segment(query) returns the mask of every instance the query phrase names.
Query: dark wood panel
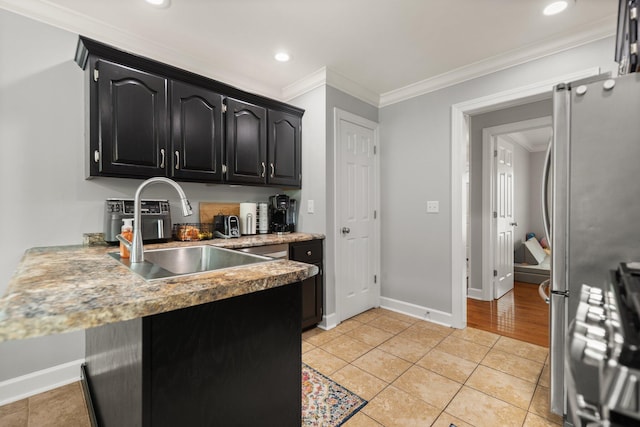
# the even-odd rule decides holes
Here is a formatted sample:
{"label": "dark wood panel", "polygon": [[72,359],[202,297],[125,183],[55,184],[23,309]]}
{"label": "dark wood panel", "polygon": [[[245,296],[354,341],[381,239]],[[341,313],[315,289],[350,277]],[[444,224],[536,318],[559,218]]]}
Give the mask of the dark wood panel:
{"label": "dark wood panel", "polygon": [[153,426],[202,425],[274,426],[299,425],[301,410],[301,368],[300,285],[296,284],[158,315],[152,318],[152,338],[153,369],[151,377]]}
{"label": "dark wood panel", "polygon": [[222,122],[223,115],[222,108],[223,96],[212,91],[177,81],[171,81],[171,88],[171,159],[171,176],[184,180],[192,180],[202,182],[220,182],[222,178],[222,159],[223,155]]}
{"label": "dark wood panel", "polygon": [[144,335],[142,318],[106,325],[86,330],[85,335],[87,381],[91,395],[96,418],[99,426],[128,426],[139,427],[143,426],[143,371]]}
{"label": "dark wood panel", "polygon": [[301,187],[301,117],[280,111],[269,110],[268,158],[269,179],[268,180],[269,184],[297,187]]}
{"label": "dark wood panel", "polygon": [[266,180],[267,166],[266,162],[267,132],[266,118],[267,112],[264,108],[232,99],[227,99],[226,126],[226,160],[227,168],[226,181],[231,182],[265,184]]}
{"label": "dark wood panel", "polygon": [[302,116],[304,109],[269,98],[248,92],[215,80],[144,57],[128,53],[86,37],[80,36],[76,48],[75,61],[82,69],[86,69],[90,61],[90,55],[102,57],[118,63],[127,64],[132,67],[147,70],[153,73],[164,76],[170,79],[179,80],[197,86],[204,87],[227,96],[245,100],[252,103]]}
{"label": "dark wood panel", "polygon": [[467,326],[484,330],[545,347],[549,347],[549,307],[540,297],[538,293],[538,285],[526,283],[516,282],[513,289],[498,300],[488,301],[483,301],[467,298]]}
{"label": "dark wood panel", "polygon": [[163,158],[166,154],[168,128],[167,121],[168,108],[166,93],[167,80],[155,75],[101,60],[95,64],[99,74],[97,85],[97,106],[98,116],[94,118],[100,122],[91,125],[100,129],[99,142],[101,157],[99,163],[99,173],[105,175],[120,175],[145,177],[165,175]]}

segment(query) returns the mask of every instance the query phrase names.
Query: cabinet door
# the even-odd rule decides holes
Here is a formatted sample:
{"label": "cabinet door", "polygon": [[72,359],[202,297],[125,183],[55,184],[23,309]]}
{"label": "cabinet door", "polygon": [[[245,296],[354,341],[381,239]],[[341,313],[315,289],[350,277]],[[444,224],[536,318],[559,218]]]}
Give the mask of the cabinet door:
{"label": "cabinet door", "polygon": [[274,110],[269,110],[268,156],[268,180],[269,184],[297,187],[301,187],[301,118],[291,114]]}
{"label": "cabinet door", "polygon": [[306,329],[314,326],[321,322],[323,314],[323,278],[322,263],[313,263],[318,267],[320,272],[315,276],[308,278],[301,282],[302,290],[302,329]]}
{"label": "cabinet door", "polygon": [[267,144],[266,131],[266,109],[261,107],[228,98],[227,102],[226,123],[226,137],[227,169],[226,178],[227,182],[250,183],[266,183],[267,166],[266,161],[266,148]]}
{"label": "cabinet door", "polygon": [[170,176],[181,179],[209,182],[222,181],[222,95],[206,89],[177,81],[171,81],[171,88],[171,170]]}
{"label": "cabinet door", "polygon": [[313,326],[322,321],[323,311],[323,297],[324,293],[323,286],[324,282],[323,277],[323,241],[319,239],[310,241],[295,243],[290,244],[290,259],[316,265],[319,269],[319,274],[302,281],[302,328],[305,329]]}
{"label": "cabinet door", "polygon": [[[100,124],[99,139],[99,175],[109,175],[139,177],[164,176],[167,157],[166,149],[168,136],[167,113],[167,80],[158,76],[106,61],[99,60],[96,67],[98,71],[97,77],[98,119]],[[93,152],[91,161],[96,160]]]}

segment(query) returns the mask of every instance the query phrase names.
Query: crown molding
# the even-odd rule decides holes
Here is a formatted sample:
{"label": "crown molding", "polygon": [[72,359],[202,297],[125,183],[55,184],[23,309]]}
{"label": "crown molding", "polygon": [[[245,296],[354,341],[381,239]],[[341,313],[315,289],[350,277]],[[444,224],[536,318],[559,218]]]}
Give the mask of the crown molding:
{"label": "crown molding", "polygon": [[282,90],[281,96],[283,101],[287,102],[314,89],[327,84],[327,67],[323,67],[318,70],[289,85],[285,86]]}
{"label": "crown molding", "polygon": [[287,86],[282,89],[282,99],[286,102],[303,94],[323,85],[328,85],[333,87],[375,107],[378,107],[379,101],[379,95],[376,93],[362,86],[341,74],[334,71],[326,67],[322,68],[311,74]]}
{"label": "crown molding", "polygon": [[513,51],[455,69],[428,79],[423,80],[392,91],[381,94],[379,104],[380,108],[457,84],[544,57],[615,35],[615,28],[611,29],[611,23],[616,21],[610,17],[606,17],[589,26],[589,29],[565,37],[550,39],[544,42],[522,47],[517,50]]}

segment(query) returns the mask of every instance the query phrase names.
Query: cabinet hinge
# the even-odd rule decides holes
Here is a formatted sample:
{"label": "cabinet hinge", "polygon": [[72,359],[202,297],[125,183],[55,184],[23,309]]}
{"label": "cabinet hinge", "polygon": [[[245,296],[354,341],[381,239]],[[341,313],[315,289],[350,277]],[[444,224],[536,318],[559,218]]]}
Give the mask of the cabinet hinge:
{"label": "cabinet hinge", "polygon": [[99,70],[96,68],[95,68],[93,73],[93,77],[94,81],[96,81],[97,82],[99,78]]}
{"label": "cabinet hinge", "polygon": [[374,145],[373,148],[373,153],[374,155],[377,154],[377,146]]}
{"label": "cabinet hinge", "polygon": [[222,166],[222,174],[226,174],[227,172],[227,167],[224,163]]}
{"label": "cabinet hinge", "polygon": [[493,276],[496,277],[498,276],[498,272],[497,270],[493,270]]}
{"label": "cabinet hinge", "polygon": [[222,112],[225,113],[227,112],[227,106],[226,104],[222,104]]}
{"label": "cabinet hinge", "polygon": [[377,212],[375,209],[373,213],[373,218],[376,219],[377,217]]}
{"label": "cabinet hinge", "polygon": [[493,218],[497,218],[497,212],[494,211],[493,214]]}
{"label": "cabinet hinge", "polygon": [[377,283],[377,275],[374,275],[374,284]]}
{"label": "cabinet hinge", "polygon": [[498,155],[498,151],[496,150],[494,150],[494,157],[497,157]]}

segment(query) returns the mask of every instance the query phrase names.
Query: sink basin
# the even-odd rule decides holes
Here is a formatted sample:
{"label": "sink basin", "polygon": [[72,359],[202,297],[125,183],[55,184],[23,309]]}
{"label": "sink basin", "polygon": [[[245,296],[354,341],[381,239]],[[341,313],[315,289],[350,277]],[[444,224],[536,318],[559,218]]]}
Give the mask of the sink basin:
{"label": "sink basin", "polygon": [[274,261],[273,258],[226,249],[208,245],[197,246],[144,250],[145,262],[131,264],[129,259],[121,259],[118,252],[108,254],[125,265],[148,281],[153,280],[188,275],[258,263]]}

